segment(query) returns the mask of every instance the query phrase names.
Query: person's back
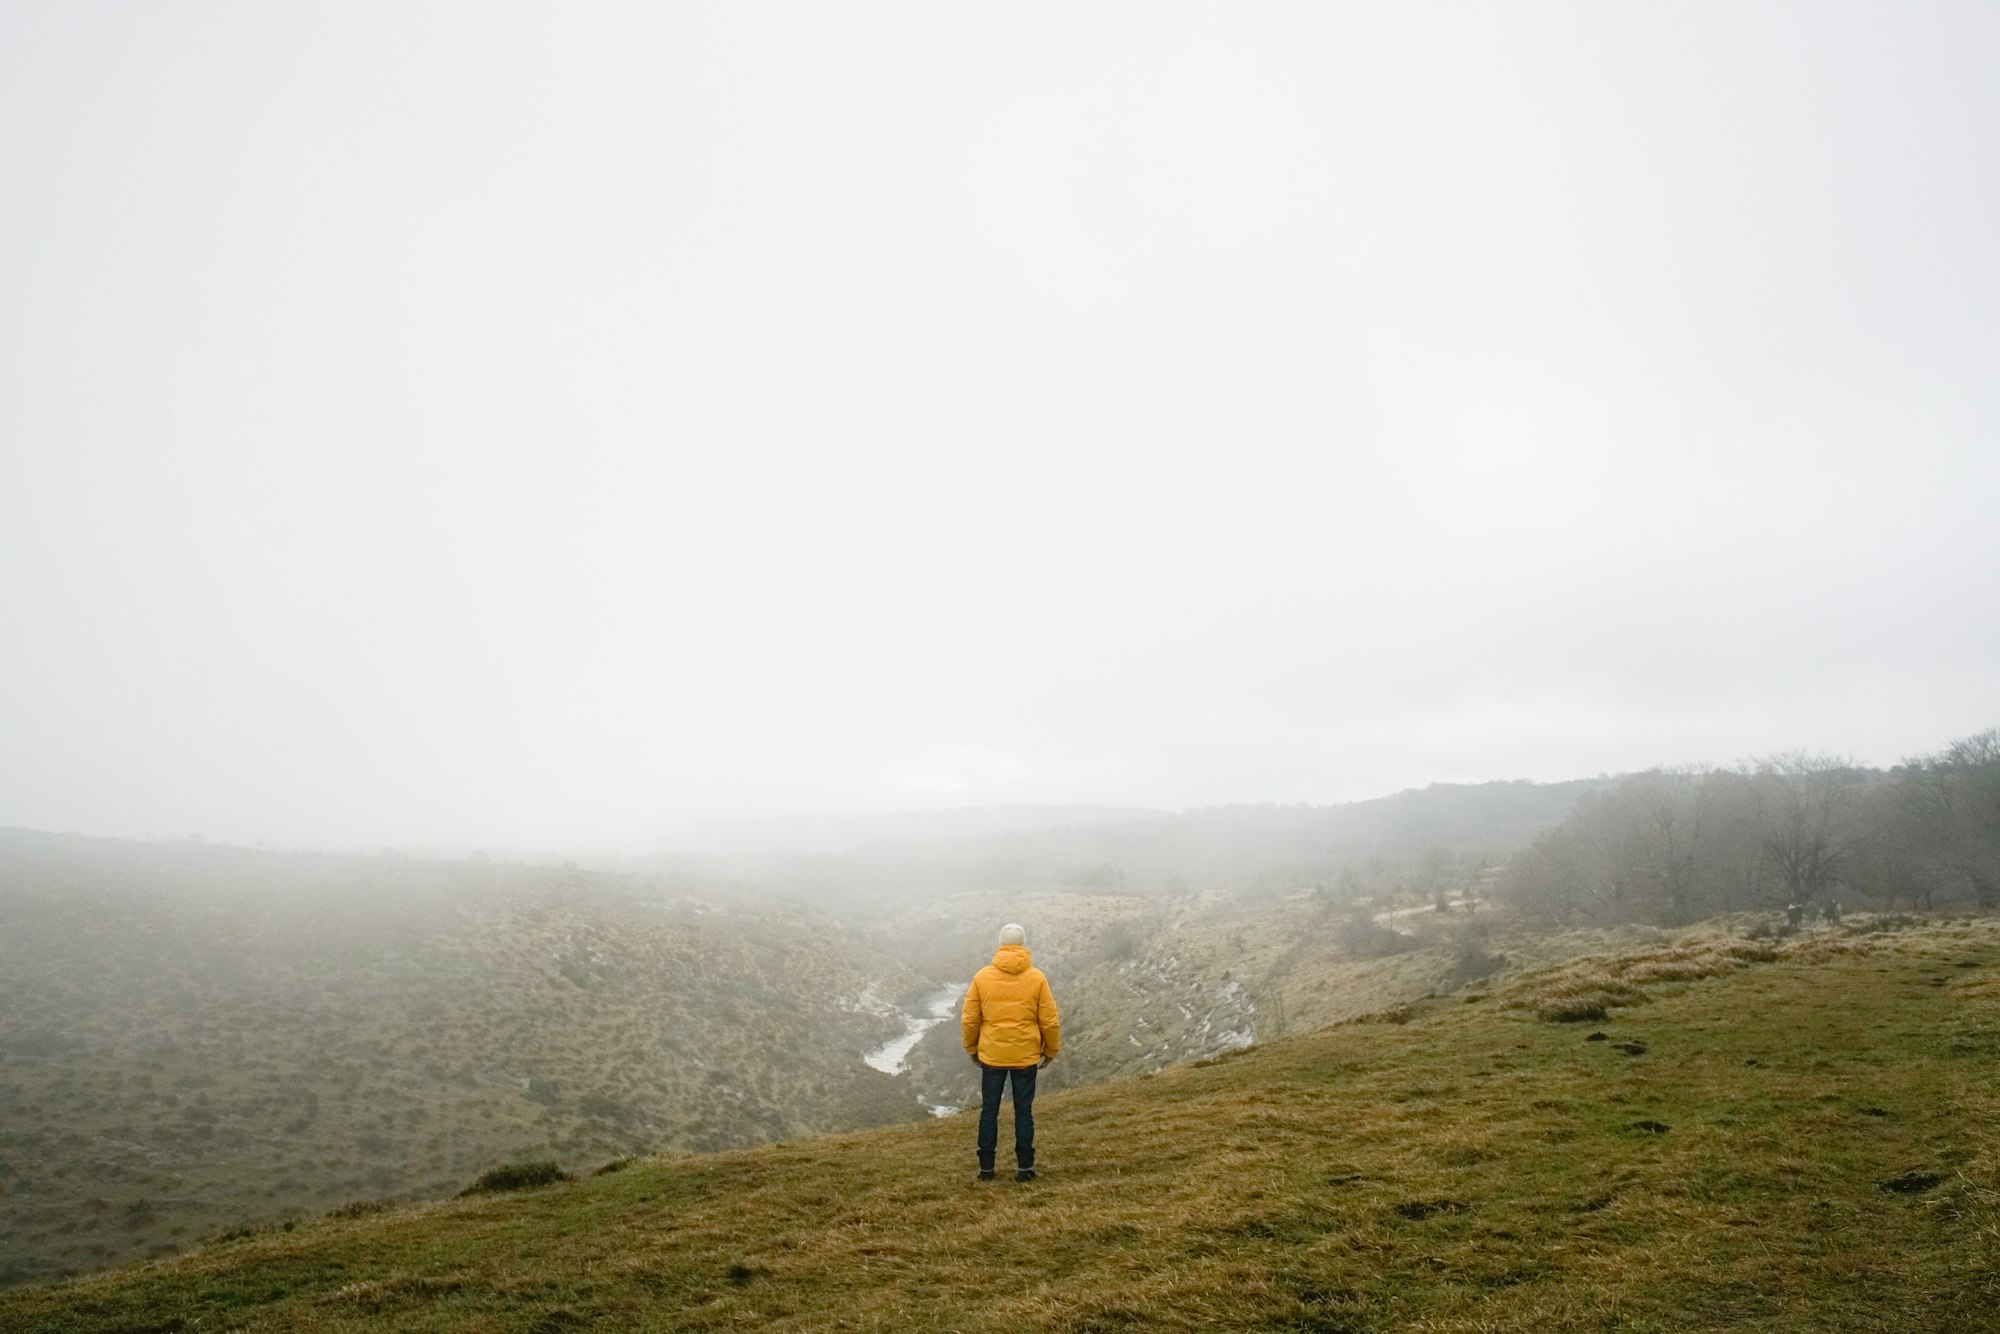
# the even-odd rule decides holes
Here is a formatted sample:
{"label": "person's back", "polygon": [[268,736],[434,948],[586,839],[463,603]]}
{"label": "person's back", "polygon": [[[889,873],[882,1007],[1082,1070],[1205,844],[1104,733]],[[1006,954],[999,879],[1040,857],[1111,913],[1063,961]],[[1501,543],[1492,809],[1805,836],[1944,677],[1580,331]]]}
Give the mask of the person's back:
{"label": "person's back", "polygon": [[1036,1175],[1032,1107],[1037,1071],[1056,1056],[1061,1042],[1059,1014],[1045,975],[1033,965],[1022,928],[1011,923],[1001,931],[1001,943],[991,963],[978,971],[968,989],[962,1011],[962,1045],[982,1071],[982,1108],[978,1133],[979,1177],[993,1178],[1001,1093],[1012,1084],[1018,1180],[1031,1180]]}

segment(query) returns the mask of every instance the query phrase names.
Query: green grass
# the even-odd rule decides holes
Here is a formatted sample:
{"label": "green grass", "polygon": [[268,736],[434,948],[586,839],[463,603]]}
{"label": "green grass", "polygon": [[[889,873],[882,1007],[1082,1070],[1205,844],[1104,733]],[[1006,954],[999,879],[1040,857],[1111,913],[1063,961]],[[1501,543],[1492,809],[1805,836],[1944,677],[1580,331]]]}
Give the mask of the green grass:
{"label": "green grass", "polygon": [[[1883,934],[1822,932],[1720,965],[1723,948],[1661,945],[1426,1002],[1386,1023],[1348,1023],[1207,1063],[1049,1096],[1038,1107],[1045,1177],[1030,1185],[972,1180],[971,1117],[712,1155],[640,1160],[615,1173],[524,1192],[317,1221],[58,1286],[0,1291],[0,1330],[891,1330],[1848,1331],[1989,1329],[2000,1294],[2000,929],[1972,921]],[[1552,995],[1595,985],[1612,1001],[1595,1026],[1538,1019]]]}

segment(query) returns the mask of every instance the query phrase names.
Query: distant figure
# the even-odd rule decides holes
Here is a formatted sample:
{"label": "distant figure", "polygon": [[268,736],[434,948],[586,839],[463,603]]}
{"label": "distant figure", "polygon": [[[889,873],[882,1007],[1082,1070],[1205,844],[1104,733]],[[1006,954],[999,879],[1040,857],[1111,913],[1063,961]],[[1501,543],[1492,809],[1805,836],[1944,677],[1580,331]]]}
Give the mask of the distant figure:
{"label": "distant figure", "polygon": [[1787,926],[1794,931],[1800,928],[1805,914],[1805,905],[1795,902],[1787,904],[1785,911]]}
{"label": "distant figure", "polygon": [[1841,921],[1841,909],[1837,900],[1830,899],[1825,905],[1823,911],[1824,918],[1830,925],[1839,925]]}
{"label": "distant figure", "polygon": [[1022,926],[1010,924],[1002,928],[993,962],[975,973],[962,1005],[962,1041],[965,1049],[982,1071],[982,1104],[977,1143],[980,1180],[994,1180],[1000,1103],[1003,1091],[1011,1081],[1018,1182],[1036,1178],[1033,1109],[1037,1072],[1056,1057],[1061,1041],[1059,1013],[1044,973],[1033,966]]}

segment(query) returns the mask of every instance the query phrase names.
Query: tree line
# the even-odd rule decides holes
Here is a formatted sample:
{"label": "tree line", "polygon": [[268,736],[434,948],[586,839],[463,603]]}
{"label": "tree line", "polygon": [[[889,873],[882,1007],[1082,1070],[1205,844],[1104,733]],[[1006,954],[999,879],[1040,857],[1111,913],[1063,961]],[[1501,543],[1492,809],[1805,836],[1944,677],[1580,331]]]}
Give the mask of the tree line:
{"label": "tree line", "polygon": [[1842,906],[1930,910],[1955,907],[2000,910],[2000,729],[1989,729],[1884,771],[1821,753],[1796,751],[1759,757],[1735,767],[1677,766],[1635,773],[1581,799],[1567,820],[1537,838],[1513,858],[1496,888],[1500,903],[1526,921],[1545,926],[1640,923],[1674,926],[1722,913],[1790,907],[1803,913],[1839,912]]}

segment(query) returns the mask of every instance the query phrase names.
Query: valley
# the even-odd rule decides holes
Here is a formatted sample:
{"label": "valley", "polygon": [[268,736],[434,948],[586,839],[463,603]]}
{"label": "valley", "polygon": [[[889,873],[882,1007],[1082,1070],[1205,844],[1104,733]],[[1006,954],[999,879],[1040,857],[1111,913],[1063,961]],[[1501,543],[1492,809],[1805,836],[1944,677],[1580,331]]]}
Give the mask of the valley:
{"label": "valley", "polygon": [[[1208,1059],[1050,1094],[1039,1108],[1047,1173],[1030,1186],[972,1181],[967,1116],[716,1154],[654,1156],[578,1182],[265,1229],[147,1266],[0,1294],[0,1327],[45,1334],[169,1327],[259,1330],[1319,1330],[1861,1331],[1984,1328],[2000,1294],[2000,1167],[1990,1129],[2000,1121],[2000,931],[1992,921],[1911,922],[1856,921],[1772,944],[1708,925],[1470,984],[1460,992]],[[1565,1006],[1615,996],[1604,1020],[1564,1023]]]}
{"label": "valley", "polygon": [[212,1233],[360,1201],[447,1196],[496,1161],[546,1155],[578,1168],[638,1152],[710,1150],[914,1118],[923,1112],[896,1080],[862,1065],[858,1054],[900,1031],[891,997],[935,990],[934,984],[819,915],[769,904],[725,905],[690,888],[523,868],[116,843],[9,832],[0,837],[0,1277],[17,1280],[171,1251]]}
{"label": "valley", "polygon": [[[869,1128],[949,1120],[978,1101],[978,1074],[961,1050],[957,1003],[1004,921],[1019,921],[1063,1008],[1064,1052],[1039,1081],[1049,1099],[1172,1076],[1348,1027],[1517,992],[1538,977],[1565,991],[1545,1006],[1584,1017],[1614,1016],[1652,981],[1703,978],[1768,954],[1936,919],[1894,913],[1911,879],[1871,879],[1889,842],[1870,811],[1897,811],[1911,778],[1842,769],[1807,776],[1866,797],[1841,809],[1867,839],[1845,845],[1842,890],[1879,909],[1867,919],[1828,901],[1805,927],[1753,893],[1777,863],[1757,819],[1766,773],[1653,773],[1583,784],[1438,787],[1352,807],[1108,813],[1105,821],[741,861],[702,854],[624,868],[301,853],[0,830],[0,1283],[42,1282],[184,1251],[214,1237],[450,1198],[499,1165],[534,1163],[577,1177],[634,1160],[817,1141]],[[1971,819],[1940,834],[1925,906],[1984,907],[1990,846]],[[1681,808],[1705,812],[1701,843],[1659,860]],[[1938,768],[1967,813],[1994,767]],[[1606,890],[1579,897],[1565,861],[1595,856]],[[1659,953],[1640,975],[1604,975],[1595,961]],[[1155,875],[1170,853],[1200,878]]]}
{"label": "valley", "polygon": [[[1219,1053],[1435,989],[1446,966],[1431,958],[1349,959],[1325,896],[1289,888],[1293,874],[1327,875],[1298,861],[1306,829],[1344,830],[1340,856],[1393,854],[1408,844],[1461,845],[1494,829],[1518,837],[1568,808],[1569,793],[1493,784],[1342,808],[1193,813],[1180,821],[1110,810],[1105,823],[971,836],[929,844],[885,843],[746,866],[701,856],[639,870],[288,852],[0,830],[0,1283],[55,1277],[179,1250],[215,1234],[365,1204],[445,1198],[498,1162],[546,1158],[575,1173],[635,1154],[712,1151],[930,1117],[977,1102],[977,1075],[961,1052],[956,1003],[1005,920],[1024,922],[1038,963],[1054,978],[1070,1040],[1042,1086],[1054,1091]],[[1148,880],[1144,869],[1167,846],[1223,878],[1204,888]],[[1469,894],[1478,854],[1447,863],[1428,853]]]}

